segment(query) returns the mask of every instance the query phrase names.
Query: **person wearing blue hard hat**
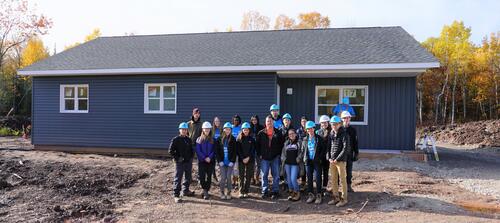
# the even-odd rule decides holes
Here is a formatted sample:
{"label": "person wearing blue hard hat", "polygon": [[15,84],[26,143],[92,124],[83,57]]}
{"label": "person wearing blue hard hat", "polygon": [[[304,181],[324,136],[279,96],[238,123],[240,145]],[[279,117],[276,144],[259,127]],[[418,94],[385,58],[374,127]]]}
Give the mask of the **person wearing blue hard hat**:
{"label": "person wearing blue hard hat", "polygon": [[[331,143],[330,130],[331,132],[330,123],[329,125],[330,118],[326,115],[322,115],[320,118],[320,129],[316,131],[316,134],[320,136],[322,139],[323,147],[325,148],[329,148]],[[330,167],[329,163],[326,158],[327,157],[323,155],[321,164],[322,170],[322,182],[323,184],[322,189],[323,189],[322,193],[326,193],[326,189],[328,185],[329,179],[329,167]]]}
{"label": "person wearing blue hard hat", "polygon": [[355,112],[352,106],[350,106],[350,101],[349,97],[343,97],[342,99],[342,103],[337,104],[332,110],[333,115],[335,115],[340,116],[343,111],[347,111],[352,115],[350,116],[355,116]]}
{"label": "person wearing blue hard hat", "polygon": [[[304,162],[306,169],[307,178],[308,196],[307,203],[312,203],[321,204],[322,200],[322,172],[321,163],[325,155],[325,150],[324,145],[320,136],[315,133],[315,123],[309,120],[306,124],[306,128],[307,134],[304,138],[302,142],[302,150],[304,154],[303,162]],[[314,190],[314,179],[316,182],[316,190]]]}
{"label": "person wearing blue hard hat", "polygon": [[266,198],[269,194],[269,183],[268,176],[270,170],[273,178],[271,197],[273,199],[277,199],[279,196],[279,177],[280,157],[282,149],[284,142],[284,137],[280,130],[276,129],[273,124],[273,119],[271,115],[268,115],[265,120],[265,128],[258,133],[256,138],[256,142],[257,154],[261,160],[261,172],[262,180],[261,197]]}
{"label": "person wearing blue hard hat", "polygon": [[281,128],[283,124],[282,119],[279,113],[280,111],[280,109],[278,105],[274,104],[270,106],[270,111],[273,121],[274,128],[279,129]]}
{"label": "person wearing blue hard hat", "polygon": [[[232,184],[231,180],[233,171],[234,164],[236,161],[236,138],[232,134],[232,125],[230,122],[226,122],[223,127],[223,132],[221,136],[217,141],[216,146],[216,155],[217,159],[220,169],[221,178],[219,183],[221,195],[221,200],[231,199]],[[227,193],[224,192],[227,187]]]}
{"label": "person wearing blue hard hat", "polygon": [[[190,196],[194,195],[194,192],[190,191],[189,188],[191,182],[192,172],[192,161],[194,156],[193,147],[193,143],[188,134],[188,124],[184,122],[179,124],[179,135],[173,138],[169,146],[169,153],[173,158],[175,162],[175,175],[173,184],[174,190],[174,200],[177,204],[182,201],[182,196]],[[181,180],[182,181],[182,189],[181,187]],[[181,188],[183,193],[181,195]]]}
{"label": "person wearing blue hard hat", "polygon": [[347,154],[346,170],[347,172],[347,184],[348,192],[354,192],[353,188],[352,187],[352,176],[353,162],[357,161],[358,159],[359,154],[358,143],[358,138],[356,129],[352,126],[350,124],[351,120],[351,116],[350,112],[344,110],[341,114],[341,118],[343,122],[343,127],[346,133],[348,138],[347,149],[346,148]]}
{"label": "person wearing blue hard hat", "polygon": [[[338,207],[346,206],[347,202],[347,194],[346,169],[347,153],[345,145],[347,144],[347,136],[342,126],[342,122],[341,118],[337,116],[333,116],[330,121],[332,126],[331,137],[331,147],[329,148],[326,156],[330,164],[330,174],[332,177],[331,182],[330,180],[332,191],[332,200],[327,203],[330,205],[335,205]],[[342,186],[342,192],[339,197],[339,182]]]}
{"label": "person wearing blue hard hat", "polygon": [[239,176],[239,182],[240,198],[247,198],[249,192],[250,186],[250,182],[252,178],[254,173],[255,153],[255,140],[250,134],[250,130],[251,126],[247,121],[241,125],[242,130],[240,134],[238,135],[236,144],[238,160]]}
{"label": "person wearing blue hard hat", "polygon": [[290,114],[288,113],[287,113],[282,116],[282,122],[283,124],[280,129],[281,130],[283,135],[285,136],[285,140],[288,139],[288,130],[292,128],[293,128],[292,123],[292,118]]}

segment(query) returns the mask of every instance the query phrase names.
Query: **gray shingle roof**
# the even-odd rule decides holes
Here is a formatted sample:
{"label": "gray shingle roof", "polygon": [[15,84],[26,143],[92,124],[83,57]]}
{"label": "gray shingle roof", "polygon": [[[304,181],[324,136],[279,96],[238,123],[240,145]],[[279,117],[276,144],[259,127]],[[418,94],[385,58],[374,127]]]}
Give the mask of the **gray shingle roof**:
{"label": "gray shingle roof", "polygon": [[177,34],[109,37],[102,37],[57,54],[23,69],[23,71],[108,69],[133,68],[197,67],[208,66],[255,66],[278,65],[330,65],[353,64],[421,63],[434,63],[438,61],[401,27],[368,27],[364,28],[339,28],[304,30],[263,31],[254,31],[211,33]]}

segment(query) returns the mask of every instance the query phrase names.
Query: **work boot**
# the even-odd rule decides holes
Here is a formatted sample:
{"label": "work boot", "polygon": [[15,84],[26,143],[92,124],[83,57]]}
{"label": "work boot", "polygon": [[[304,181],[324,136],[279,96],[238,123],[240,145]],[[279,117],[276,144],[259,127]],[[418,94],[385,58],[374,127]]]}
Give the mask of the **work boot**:
{"label": "work boot", "polygon": [[182,196],[186,196],[189,197],[194,196],[195,193],[196,192],[192,191],[186,190],[188,191],[184,191],[182,194]]}
{"label": "work boot", "polygon": [[310,203],[314,202],[315,198],[315,197],[313,193],[309,193],[308,195],[308,199],[307,199],[306,203]]}
{"label": "work boot", "polygon": [[205,189],[203,192],[203,199],[208,200],[209,199],[209,195],[208,190]]}
{"label": "work boot", "polygon": [[226,196],[226,200],[231,200],[232,199],[231,192],[228,192]]}
{"label": "work boot", "polygon": [[351,184],[348,184],[347,187],[347,191],[350,192],[354,192],[353,188],[352,188]]}
{"label": "work boot", "polygon": [[292,200],[294,193],[294,191],[290,190],[288,190],[289,197],[288,195],[287,200],[290,200],[288,201]]}
{"label": "work boot", "polygon": [[342,199],[343,200],[339,200],[341,201],[336,204],[337,207],[341,207],[345,206],[348,202],[347,201]]}
{"label": "work boot", "polygon": [[244,194],[245,193],[240,193],[238,197],[239,198],[241,199],[245,197]]}
{"label": "work boot", "polygon": [[337,196],[333,196],[331,201],[328,202],[328,205],[334,205],[338,203],[339,201],[339,197]]}
{"label": "work boot", "polygon": [[318,193],[316,196],[315,204],[321,204],[322,202],[322,197],[321,193]]}
{"label": "work boot", "polygon": [[271,196],[271,199],[278,199],[279,197],[279,192],[273,192]]}
{"label": "work boot", "polygon": [[299,201],[300,199],[300,192],[296,191],[297,192],[293,192],[293,196],[292,201]]}

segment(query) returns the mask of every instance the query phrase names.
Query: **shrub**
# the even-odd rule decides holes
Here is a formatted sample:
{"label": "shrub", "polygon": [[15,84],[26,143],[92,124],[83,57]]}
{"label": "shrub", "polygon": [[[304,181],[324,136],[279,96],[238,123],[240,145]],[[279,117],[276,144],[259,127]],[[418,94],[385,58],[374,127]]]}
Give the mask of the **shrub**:
{"label": "shrub", "polygon": [[18,136],[22,135],[22,131],[14,130],[10,128],[6,127],[1,127],[0,130],[0,136]]}

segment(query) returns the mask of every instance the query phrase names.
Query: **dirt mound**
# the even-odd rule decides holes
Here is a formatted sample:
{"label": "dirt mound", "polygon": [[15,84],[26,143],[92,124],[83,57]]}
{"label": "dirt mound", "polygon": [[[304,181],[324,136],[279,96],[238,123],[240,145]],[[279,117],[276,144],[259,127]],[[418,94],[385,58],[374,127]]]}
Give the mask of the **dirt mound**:
{"label": "dirt mound", "polygon": [[481,147],[500,147],[500,120],[489,120],[485,121],[470,122],[461,124],[453,126],[433,126],[421,128],[417,131],[417,137],[423,136],[423,134],[428,133],[435,137],[438,142],[450,143],[460,145],[471,145]]}
{"label": "dirt mound", "polygon": [[[114,166],[89,166],[76,163],[62,162],[43,162],[28,160],[0,158],[0,194],[12,191],[14,196],[3,199],[0,206],[8,206],[16,202],[32,204],[34,205],[27,210],[39,209],[35,211],[47,217],[43,219],[50,222],[54,221],[58,222],[69,218],[73,219],[83,217],[88,218],[93,216],[97,219],[107,218],[112,221],[114,214],[112,210],[115,206],[112,200],[120,197],[120,189],[131,187],[138,180],[149,176],[145,172],[134,170],[129,170]],[[35,197],[51,205],[41,208],[30,198]],[[28,192],[30,196],[23,196]],[[23,194],[18,192],[26,190]]]}

